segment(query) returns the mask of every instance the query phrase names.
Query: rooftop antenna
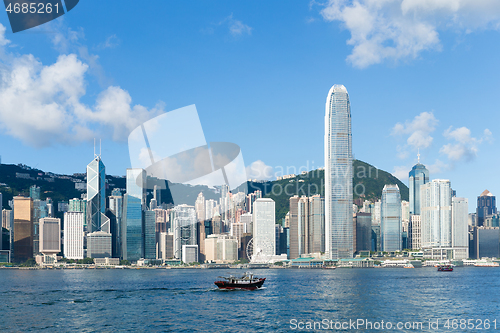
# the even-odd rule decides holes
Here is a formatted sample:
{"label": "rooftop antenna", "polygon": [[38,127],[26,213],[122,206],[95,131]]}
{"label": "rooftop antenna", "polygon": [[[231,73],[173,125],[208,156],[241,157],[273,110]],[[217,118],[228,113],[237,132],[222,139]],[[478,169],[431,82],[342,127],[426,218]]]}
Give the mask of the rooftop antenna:
{"label": "rooftop antenna", "polygon": [[100,150],[99,157],[101,157],[101,137],[100,140]]}
{"label": "rooftop antenna", "polygon": [[418,155],[417,153],[418,160],[418,164],[420,164],[420,158],[419,147],[418,149]]}
{"label": "rooftop antenna", "polygon": [[95,148],[96,140],[94,137],[94,159],[96,157],[96,153]]}

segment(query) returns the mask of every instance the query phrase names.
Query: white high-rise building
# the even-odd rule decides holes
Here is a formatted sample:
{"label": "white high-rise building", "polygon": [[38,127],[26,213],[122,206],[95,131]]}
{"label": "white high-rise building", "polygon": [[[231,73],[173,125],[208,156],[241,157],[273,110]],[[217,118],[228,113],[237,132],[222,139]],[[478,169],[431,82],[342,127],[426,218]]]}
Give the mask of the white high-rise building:
{"label": "white high-rise building", "polygon": [[452,230],[451,226],[452,222],[452,206],[451,202],[452,198],[450,181],[437,179],[420,186],[421,196],[420,208],[421,212],[422,238],[422,248],[452,247]]}
{"label": "white high-rise building", "polygon": [[352,179],[353,175],[352,166],[353,161],[352,152],[351,113],[348,92],[343,85],[334,85],[329,91],[326,102],[325,119],[325,142],[324,146],[325,152],[325,250],[328,258],[332,259],[347,258],[352,258],[354,251],[353,224],[353,208]]}
{"label": "white high-rise building", "polygon": [[202,192],[201,191],[198,195],[198,196],[195,203],[195,209],[198,222],[199,221],[204,221],[206,218],[205,210],[206,210],[205,204],[205,200],[204,196]]}
{"label": "white high-rise building", "polygon": [[452,197],[452,247],[456,249],[455,254],[460,248],[463,257],[461,258],[456,257],[456,259],[467,259],[469,256],[469,245],[468,222],[468,199],[466,198]]}
{"label": "white high-rise building", "polygon": [[65,212],[64,215],[64,238],[63,242],[64,252],[64,257],[68,259],[84,259],[84,228],[85,212]]}
{"label": "white high-rise building", "polygon": [[252,261],[266,261],[275,255],[275,241],[276,243],[275,234],[275,204],[274,200],[267,198],[256,199],[253,205],[253,256]]}

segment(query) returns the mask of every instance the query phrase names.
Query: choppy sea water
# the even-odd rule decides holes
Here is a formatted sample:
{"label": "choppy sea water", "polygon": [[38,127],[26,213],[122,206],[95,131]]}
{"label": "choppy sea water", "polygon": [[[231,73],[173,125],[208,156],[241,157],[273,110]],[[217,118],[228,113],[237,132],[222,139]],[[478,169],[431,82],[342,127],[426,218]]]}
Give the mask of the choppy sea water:
{"label": "choppy sea water", "polygon": [[[255,275],[267,278],[263,290],[249,291],[221,291],[212,283],[221,275],[241,275],[243,270],[196,269],[52,270],[24,270],[0,269],[0,304],[2,323],[0,328],[2,332],[56,331],[61,332],[149,332],[281,332],[321,330],[363,332],[478,331],[481,322],[483,331],[494,331],[494,319],[498,331],[500,327],[500,268],[459,267],[453,272],[439,272],[434,268],[401,269],[342,269],[330,270],[290,269],[274,269],[252,270]],[[422,323],[422,326],[410,327],[408,323]],[[353,321],[359,324],[364,321],[362,326],[352,326]],[[463,326],[463,320],[473,319]],[[485,329],[485,319],[489,324],[489,329]],[[445,327],[448,318],[449,329]],[[389,330],[387,323],[393,325]]]}

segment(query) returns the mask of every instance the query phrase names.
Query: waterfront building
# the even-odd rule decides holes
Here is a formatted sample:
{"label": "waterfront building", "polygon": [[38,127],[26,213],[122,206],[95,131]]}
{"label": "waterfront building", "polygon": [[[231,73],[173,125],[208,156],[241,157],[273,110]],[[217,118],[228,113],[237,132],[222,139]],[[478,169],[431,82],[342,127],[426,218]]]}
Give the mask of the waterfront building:
{"label": "waterfront building", "polygon": [[182,260],[183,262],[188,264],[196,262],[198,262],[198,245],[188,245],[184,244],[181,249],[182,253]]}
{"label": "waterfront building", "polygon": [[416,165],[414,165],[412,169],[409,173],[409,214],[416,215],[421,215],[420,190],[421,186],[429,182],[429,171],[424,165],[420,163],[420,154],[418,154],[418,161]]}
{"label": "waterfront building", "polygon": [[379,224],[372,224],[372,251],[381,251],[381,225]]}
{"label": "waterfront building", "polygon": [[87,165],[87,227],[89,232],[101,230],[102,218],[105,212],[105,167],[101,159],[100,155],[94,155],[94,159]]}
{"label": "waterfront building", "polygon": [[122,252],[121,247],[121,237],[122,231],[121,231],[123,215],[123,197],[121,194],[120,190],[115,188],[112,192],[112,194],[109,198],[109,211],[113,214],[110,216],[107,211],[107,215],[110,220],[111,225],[110,228],[112,235],[113,245],[112,243],[113,251],[113,256],[117,258],[121,256]]}
{"label": "waterfront building", "polygon": [[173,243],[174,234],[170,232],[161,232],[159,236],[158,247],[157,259],[161,259],[163,260],[170,259],[174,258]]}
{"label": "waterfront building", "polygon": [[45,255],[53,255],[58,254],[61,250],[61,223],[59,218],[43,218],[39,220],[40,234],[40,243],[39,252]]}
{"label": "waterfront building", "polygon": [[481,226],[473,228],[473,241],[474,247],[475,259],[480,259],[484,257],[493,258],[500,258],[500,250],[499,246],[500,240],[500,232],[498,227],[488,227]]}
{"label": "waterfront building", "polygon": [[261,198],[255,200],[253,207],[253,256],[252,261],[266,261],[270,258],[275,255],[275,201],[269,198]]}
{"label": "waterfront building", "polygon": [[421,186],[421,214],[422,236],[422,248],[434,248],[443,247],[447,248],[452,246],[452,240],[451,235],[452,231],[451,224],[452,220],[451,193],[451,185],[449,180],[443,180],[437,179]]}
{"label": "waterfront building", "polygon": [[64,236],[63,241],[64,257],[68,259],[84,259],[84,227],[85,215],[83,212],[73,211],[68,212],[64,213]]}
{"label": "waterfront building", "polygon": [[325,200],[318,195],[310,197],[303,196],[303,197],[294,196],[289,199],[290,209],[289,221],[290,229],[290,255],[291,259],[299,258],[303,254],[325,252],[325,217],[324,210]]}
{"label": "waterfront building", "polygon": [[208,262],[215,262],[217,259],[217,243],[218,237],[221,235],[217,234],[212,234],[207,236],[204,242],[204,249],[205,261]]}
{"label": "waterfront building", "polygon": [[417,250],[421,249],[422,245],[421,230],[421,216],[419,215],[411,215],[410,222],[408,228],[408,246],[410,249]]}
{"label": "waterfront building", "polygon": [[238,242],[236,238],[225,235],[221,235],[217,240],[217,260],[226,263],[231,263],[238,260]]}
{"label": "waterfront building", "polygon": [[353,174],[352,167],[353,160],[352,151],[351,112],[348,92],[343,85],[334,85],[328,92],[325,111],[325,142],[324,146],[325,152],[325,249],[328,259],[353,258],[353,241],[352,204],[353,206],[352,181]]}
{"label": "waterfront building", "polygon": [[155,211],[151,210],[146,210],[144,213],[144,254],[143,259],[156,259],[156,234],[155,230],[156,220],[156,215]]}
{"label": "waterfront building", "polygon": [[146,187],[145,189],[146,173],[144,169],[127,169],[126,180],[126,192],[123,203],[124,207],[122,219],[121,236],[122,245],[121,246],[123,260],[136,261],[144,257],[144,242],[143,237],[144,233],[143,226],[143,216],[142,212],[145,207]]}
{"label": "waterfront building", "polygon": [[381,209],[381,238],[382,250],[387,252],[400,251],[402,250],[401,212],[401,201],[399,187],[396,185],[385,185],[382,192]]}
{"label": "waterfront building", "polygon": [[486,218],[490,217],[492,215],[497,213],[496,202],[496,197],[492,193],[485,189],[477,199],[477,215],[476,213],[477,218],[476,225],[479,226],[483,226]]}
{"label": "waterfront building", "polygon": [[[194,206],[190,206],[185,204],[174,206],[173,213],[174,211],[174,217],[172,225],[174,236],[174,257],[178,259],[183,259],[182,250],[184,245],[194,246],[197,245],[197,220],[195,211]],[[195,261],[198,261],[198,255],[197,253]]]}
{"label": "waterfront building", "polygon": [[455,259],[465,259],[469,258],[469,244],[468,221],[468,198],[454,197],[452,199],[452,247],[458,250],[461,249],[461,257],[455,257]]}
{"label": "waterfront building", "polygon": [[92,258],[101,258],[112,257],[112,234],[102,231],[97,231],[87,235],[87,257]]}
{"label": "waterfront building", "polygon": [[365,251],[371,251],[372,226],[371,223],[371,213],[356,213],[356,252]]}
{"label": "waterfront building", "polygon": [[13,212],[14,216],[14,231],[13,262],[23,262],[33,257],[33,199],[26,197],[17,196],[13,198],[14,206]]}

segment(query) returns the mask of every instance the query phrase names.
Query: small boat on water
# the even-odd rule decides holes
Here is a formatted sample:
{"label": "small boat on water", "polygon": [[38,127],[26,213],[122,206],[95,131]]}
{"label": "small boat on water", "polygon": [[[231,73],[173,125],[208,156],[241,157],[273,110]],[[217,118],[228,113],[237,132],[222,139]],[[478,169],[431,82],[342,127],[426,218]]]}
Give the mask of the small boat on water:
{"label": "small boat on water", "polygon": [[233,277],[234,276],[226,277],[221,276],[217,277],[225,280],[214,281],[219,289],[235,289],[254,290],[262,287],[266,279],[267,278],[260,278],[254,277],[252,273],[246,272],[241,278]]}
{"label": "small boat on water", "polygon": [[439,265],[437,266],[438,270],[439,271],[453,271],[453,266],[451,265]]}
{"label": "small boat on water", "polygon": [[404,265],[403,268],[414,268],[414,266],[410,263],[408,263]]}

